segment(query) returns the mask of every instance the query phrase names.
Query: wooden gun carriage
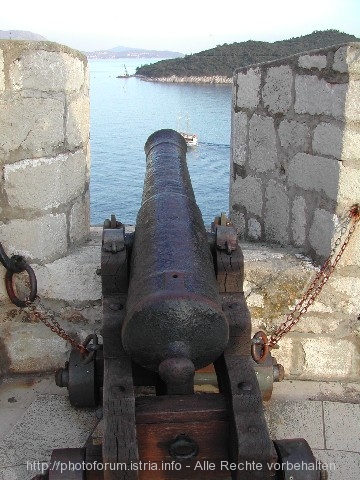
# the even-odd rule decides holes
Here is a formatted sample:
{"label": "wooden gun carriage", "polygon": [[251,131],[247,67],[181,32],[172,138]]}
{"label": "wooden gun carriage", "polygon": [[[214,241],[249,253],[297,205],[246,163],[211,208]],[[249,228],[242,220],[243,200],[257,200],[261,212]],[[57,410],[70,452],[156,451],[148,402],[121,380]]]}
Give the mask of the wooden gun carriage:
{"label": "wooden gun carriage", "polygon": [[[261,343],[252,344],[250,318],[243,292],[243,256],[238,244],[235,230],[223,215],[214,222],[211,233],[206,231],[194,195],[186,162],[186,145],[182,136],[172,130],[160,130],[149,137],[145,146],[147,164],[142,203],[137,219],[135,233],[130,233],[114,216],[104,224],[101,267],[103,302],[102,346],[94,344],[91,357],[84,360],[79,352],[73,350],[65,368],[56,373],[57,385],[68,387],[71,404],[78,407],[94,406],[102,402],[104,430],[101,447],[88,442],[83,448],[54,450],[51,462],[83,462],[83,468],[75,471],[50,469],[46,476],[51,480],[66,479],[138,480],[167,479],[212,479],[228,478],[242,480],[268,479],[317,480],[324,477],[305,439],[271,440],[263,412],[263,399],[270,399],[273,381],[282,376],[282,369]],[[197,392],[196,382],[204,368],[210,367],[216,372],[218,390],[214,392]],[[299,461],[303,468],[295,472],[290,466]],[[250,354],[257,350],[257,362]]]}

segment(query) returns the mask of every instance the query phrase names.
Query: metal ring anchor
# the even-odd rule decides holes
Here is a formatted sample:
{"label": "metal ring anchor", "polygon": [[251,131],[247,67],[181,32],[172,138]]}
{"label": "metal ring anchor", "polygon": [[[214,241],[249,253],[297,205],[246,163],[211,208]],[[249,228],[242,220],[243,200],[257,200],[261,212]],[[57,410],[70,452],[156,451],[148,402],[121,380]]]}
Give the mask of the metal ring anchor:
{"label": "metal ring anchor", "polygon": [[259,364],[264,362],[268,354],[269,350],[267,335],[263,331],[259,331],[252,337],[251,353],[253,360]]}
{"label": "metal ring anchor", "polygon": [[28,297],[24,300],[19,299],[16,294],[14,289],[13,280],[13,276],[15,272],[11,270],[7,270],[5,276],[5,283],[7,292],[10,299],[12,303],[21,308],[25,308],[28,304],[28,302],[34,302],[37,296],[37,280],[34,272],[31,266],[25,262],[23,264],[24,269],[28,274],[30,281],[30,293]]}

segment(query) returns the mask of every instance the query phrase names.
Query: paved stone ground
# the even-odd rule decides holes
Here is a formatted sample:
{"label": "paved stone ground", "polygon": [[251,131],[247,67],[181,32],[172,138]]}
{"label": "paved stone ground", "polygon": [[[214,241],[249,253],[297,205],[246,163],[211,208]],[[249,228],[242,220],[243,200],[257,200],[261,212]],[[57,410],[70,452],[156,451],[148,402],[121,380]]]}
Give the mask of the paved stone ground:
{"label": "paved stone ground", "polygon": [[[67,396],[67,390],[56,387],[52,376],[21,376],[3,379],[0,385],[0,480],[29,480],[41,470],[42,462],[48,462],[53,448],[82,447],[91,433],[95,437],[101,437],[101,409],[76,409],[70,406]],[[328,480],[360,480],[360,384],[345,384],[330,382],[287,381],[275,384],[272,399],[263,405],[272,439],[303,437],[308,441],[317,459],[327,464],[331,469]]]}

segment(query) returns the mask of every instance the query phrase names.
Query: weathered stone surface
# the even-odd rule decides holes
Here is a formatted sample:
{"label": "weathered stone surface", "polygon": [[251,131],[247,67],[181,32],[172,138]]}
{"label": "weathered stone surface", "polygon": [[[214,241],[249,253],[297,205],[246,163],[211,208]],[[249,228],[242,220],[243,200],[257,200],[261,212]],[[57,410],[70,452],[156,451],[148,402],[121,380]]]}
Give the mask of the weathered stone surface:
{"label": "weathered stone surface", "polygon": [[[293,329],[293,331],[296,332],[312,334],[328,334],[337,330],[343,319],[335,318],[331,307],[320,304],[316,301],[317,305],[322,305],[319,309],[328,311],[328,313],[324,315],[324,314],[315,313],[312,307],[309,309],[309,313],[301,319],[297,325]],[[319,307],[315,307],[316,310]]]}
{"label": "weathered stone surface", "polygon": [[70,151],[82,145],[86,145],[89,141],[90,121],[90,109],[89,98],[82,95],[79,96],[68,105],[66,123],[66,138]]}
{"label": "weathered stone surface", "polygon": [[278,128],[278,132],[281,145],[285,148],[291,150],[292,152],[305,151],[307,150],[310,144],[310,128],[305,123],[301,123],[293,120],[288,120],[286,119],[281,122]]}
{"label": "weathered stone surface", "polygon": [[78,304],[82,302],[96,301],[101,299],[101,278],[95,272],[100,266],[101,247],[97,245],[86,245],[77,249],[65,257],[37,268],[37,273],[39,280],[39,295],[48,298]]}
{"label": "weathered stone surface", "polygon": [[358,43],[357,46],[342,46],[335,52],[334,56],[333,69],[338,72],[354,74],[360,74],[360,46]]}
{"label": "weathered stone surface", "polygon": [[3,52],[4,51],[0,50],[0,92],[1,92],[5,90],[5,80],[4,63],[4,59]]}
{"label": "weathered stone surface", "polygon": [[262,184],[260,179],[253,177],[248,176],[244,178],[238,177],[233,184],[233,193],[236,197],[238,202],[241,206],[245,207],[248,212],[257,215],[261,215],[263,202],[262,201]]}
{"label": "weathered stone surface", "polygon": [[360,168],[360,163],[359,165],[358,159],[360,148],[360,127],[359,125],[348,123],[350,124],[345,125],[342,142],[342,146],[341,159],[347,161],[352,161],[351,166]]}
{"label": "weathered stone surface", "polygon": [[73,243],[79,243],[85,240],[89,237],[90,225],[90,195],[88,191],[76,201],[71,210],[70,215],[70,228],[69,226],[70,242]]}
{"label": "weathered stone surface", "polygon": [[347,277],[335,276],[329,280],[330,285],[329,286],[334,289],[334,293],[337,298],[341,299],[338,306],[343,311],[356,318],[359,314],[360,281],[360,277],[345,276]]}
{"label": "weathered stone surface", "polygon": [[343,142],[343,129],[336,125],[328,123],[321,123],[315,127],[313,138],[313,142],[312,144],[314,153],[316,154],[335,157],[335,158],[340,160],[342,158]]}
{"label": "weathered stone surface", "polygon": [[322,114],[329,115],[337,119],[343,119],[345,116],[345,105],[348,89],[348,84],[332,84],[328,83],[323,79],[318,79],[317,76],[303,75],[298,74],[295,78],[295,101],[294,108],[296,113],[301,114],[307,113],[311,115]]}
{"label": "weathered stone surface", "polygon": [[266,117],[254,114],[250,121],[249,136],[249,167],[260,173],[274,169],[277,157],[276,142],[276,134],[273,119],[270,117]]}
{"label": "weathered stone surface", "polygon": [[248,222],[248,235],[249,239],[254,240],[256,240],[255,241],[260,239],[262,235],[261,226],[260,222],[258,220],[254,218],[250,218]]}
{"label": "weathered stone surface", "polygon": [[268,107],[269,111],[273,113],[284,113],[288,111],[292,102],[292,93],[293,73],[291,67],[287,65],[282,65],[278,67],[270,67],[267,72],[265,80],[265,84],[262,90],[262,96],[265,107]]}
{"label": "weathered stone surface", "polygon": [[331,199],[336,199],[337,197],[340,171],[340,166],[337,160],[301,153],[299,153],[290,161],[288,173],[288,180],[290,185],[293,184],[305,190],[313,190],[324,193]]}
{"label": "weathered stone surface", "polygon": [[236,106],[240,108],[255,108],[258,106],[260,99],[261,70],[258,68],[250,68],[246,73],[238,72],[235,78],[238,87],[237,94],[236,102]]}
{"label": "weathered stone surface", "polygon": [[338,199],[338,211],[348,212],[351,206],[356,203],[359,203],[360,193],[360,170],[353,168],[348,168],[341,166],[339,174]]}
{"label": "weathered stone surface", "polygon": [[279,349],[274,352],[274,355],[278,363],[284,366],[285,374],[286,378],[301,378],[304,371],[305,354],[301,342],[293,336],[287,335],[280,340],[279,345]]}
{"label": "weathered stone surface", "polygon": [[64,139],[64,134],[63,121],[65,105],[63,99],[39,98],[20,98],[11,100],[3,101],[0,110],[0,163],[4,163],[11,156],[11,161],[14,161],[25,158],[35,158],[43,156],[53,155],[54,149],[58,149],[63,145]]}
{"label": "weathered stone surface", "polygon": [[10,76],[13,90],[17,91],[22,90],[37,90],[47,92],[69,92],[78,91],[83,87],[86,80],[86,67],[83,60],[67,53],[60,52],[51,52],[44,50],[24,50],[19,57],[10,67]]}
{"label": "weathered stone surface", "polygon": [[265,229],[267,238],[274,242],[278,242],[285,245],[289,240],[288,233],[289,205],[289,198],[286,189],[283,185],[272,180],[270,180],[266,188],[265,195],[266,200],[265,207]]}
{"label": "weathered stone surface", "polygon": [[329,255],[331,250],[331,242],[334,232],[334,225],[335,219],[334,215],[325,210],[321,209],[316,209],[314,214],[314,218],[310,228],[309,235],[309,240],[312,247],[319,256],[325,257]]}
{"label": "weathered stone surface", "polygon": [[355,376],[352,370],[352,359],[356,353],[356,349],[352,343],[345,339],[335,339],[331,336],[321,337],[317,335],[313,337],[305,339],[302,342],[305,355],[305,364],[303,374],[306,378],[320,379],[324,380],[329,379],[343,378]]}
{"label": "weathered stone surface", "polygon": [[247,159],[248,149],[247,143],[248,131],[248,123],[247,114],[240,112],[235,112],[232,118],[232,154],[233,160],[236,164],[240,165],[244,165]]}
{"label": "weathered stone surface", "polygon": [[350,80],[348,86],[347,94],[346,99],[346,109],[345,114],[346,120],[357,122],[360,122],[360,80]]}
{"label": "weathered stone surface", "polygon": [[62,204],[65,204],[82,194],[86,180],[86,159],[82,150],[75,153],[62,154],[51,158],[42,158],[30,160],[24,160],[8,165],[4,166],[4,186],[10,207],[19,207],[25,209],[32,209],[42,211],[57,207]]}
{"label": "weathered stone surface", "polygon": [[303,68],[310,69],[314,68],[315,69],[321,70],[325,68],[326,68],[327,63],[327,59],[326,55],[311,55],[305,54],[307,55],[301,55],[298,60],[298,65]]}
{"label": "weathered stone surface", "polygon": [[6,343],[7,352],[10,362],[9,373],[15,373],[47,371],[54,370],[64,363],[67,359],[69,351],[69,345],[61,338],[53,333],[51,330],[41,323],[36,324],[26,323],[14,323],[1,326],[1,336]]}
{"label": "weathered stone surface", "polygon": [[300,246],[304,245],[306,238],[306,202],[304,198],[300,196],[296,196],[293,202],[291,222],[292,234],[293,241],[296,246]]}
{"label": "weathered stone surface", "polygon": [[0,237],[9,255],[15,253],[25,256],[26,260],[31,260],[40,263],[45,263],[66,254],[67,250],[67,224],[65,214],[49,214],[29,220],[15,219],[5,224],[0,224]]}

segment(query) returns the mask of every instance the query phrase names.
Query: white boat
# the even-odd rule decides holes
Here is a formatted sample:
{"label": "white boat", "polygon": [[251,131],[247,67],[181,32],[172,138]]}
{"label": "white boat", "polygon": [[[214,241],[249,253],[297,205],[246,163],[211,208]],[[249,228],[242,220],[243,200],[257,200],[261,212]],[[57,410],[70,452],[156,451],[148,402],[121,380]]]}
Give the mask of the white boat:
{"label": "white boat", "polygon": [[198,142],[198,138],[197,134],[188,133],[184,132],[179,132],[183,137],[185,139],[187,146],[196,146]]}
{"label": "white boat", "polygon": [[181,117],[178,117],[178,123],[179,121],[178,128],[178,134],[179,132],[181,136],[182,135],[186,142],[187,146],[196,146],[198,143],[198,135],[194,133],[189,133],[189,117],[187,114],[187,131],[185,132],[180,130],[180,123]]}

